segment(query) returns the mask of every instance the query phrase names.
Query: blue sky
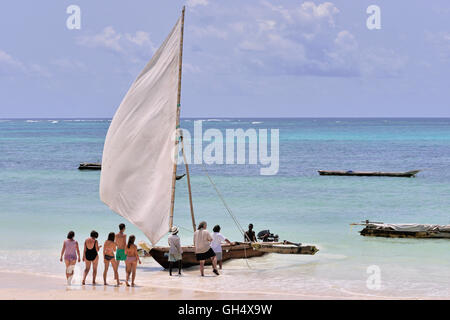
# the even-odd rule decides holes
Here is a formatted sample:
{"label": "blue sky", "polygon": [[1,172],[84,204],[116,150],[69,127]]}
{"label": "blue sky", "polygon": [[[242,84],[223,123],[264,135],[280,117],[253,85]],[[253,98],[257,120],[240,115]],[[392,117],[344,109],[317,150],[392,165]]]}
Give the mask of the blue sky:
{"label": "blue sky", "polygon": [[[23,117],[55,118],[60,117],[111,117],[131,84],[169,32],[179,15],[183,4],[187,4],[182,96],[182,117],[450,117],[450,4],[448,0],[415,1],[397,0],[336,0],[332,1],[268,0],[213,0],[163,1],[135,0],[131,2],[111,0],[49,0],[31,1],[2,1],[0,20],[0,118]],[[366,9],[371,3],[381,7],[381,30],[368,30],[366,26]],[[73,4],[81,7],[81,30],[69,30],[66,26],[66,8]]]}

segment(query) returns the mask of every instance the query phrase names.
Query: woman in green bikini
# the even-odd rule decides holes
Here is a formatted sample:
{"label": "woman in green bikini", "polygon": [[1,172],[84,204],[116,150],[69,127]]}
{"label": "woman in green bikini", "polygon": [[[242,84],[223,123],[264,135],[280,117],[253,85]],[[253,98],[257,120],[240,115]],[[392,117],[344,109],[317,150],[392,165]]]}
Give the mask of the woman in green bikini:
{"label": "woman in green bikini", "polygon": [[118,275],[118,263],[114,257],[114,254],[116,250],[117,246],[115,242],[115,236],[114,232],[110,232],[112,233],[109,233],[108,238],[105,242],[103,247],[104,261],[105,266],[104,269],[103,277],[104,281],[104,285],[108,285],[106,280],[109,267],[110,262],[111,263],[114,273],[114,278],[117,282],[117,286],[120,286],[120,283]]}

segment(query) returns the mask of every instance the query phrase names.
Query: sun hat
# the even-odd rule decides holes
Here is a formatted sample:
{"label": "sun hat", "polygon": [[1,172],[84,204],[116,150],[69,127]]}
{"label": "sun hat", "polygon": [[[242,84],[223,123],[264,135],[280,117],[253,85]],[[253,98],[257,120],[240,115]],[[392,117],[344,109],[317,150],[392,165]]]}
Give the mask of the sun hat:
{"label": "sun hat", "polygon": [[170,231],[171,231],[172,234],[177,234],[179,230],[180,229],[176,226],[173,226]]}

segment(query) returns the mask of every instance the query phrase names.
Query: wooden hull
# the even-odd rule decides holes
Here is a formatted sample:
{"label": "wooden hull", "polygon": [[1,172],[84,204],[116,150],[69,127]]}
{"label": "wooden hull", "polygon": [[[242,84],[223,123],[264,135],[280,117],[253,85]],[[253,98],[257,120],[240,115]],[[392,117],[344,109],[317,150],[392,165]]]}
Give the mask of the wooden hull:
{"label": "wooden hull", "polygon": [[[222,256],[222,261],[226,261],[232,259],[240,259],[247,258],[263,256],[265,252],[258,251],[253,248],[250,243],[241,243],[241,244],[232,246],[228,245],[223,245],[222,248],[223,251]],[[168,256],[169,247],[154,247],[150,250],[150,254],[162,267],[167,269],[169,267]],[[183,251],[182,260],[183,268],[186,268],[194,266],[199,265],[199,263],[196,259],[194,246],[188,246],[186,247],[182,247]],[[211,265],[211,260],[209,259],[205,261],[205,265]]]}
{"label": "wooden hull", "polygon": [[382,230],[371,228],[366,227],[359,233],[363,236],[385,237],[394,238],[418,238],[425,239],[423,238],[440,239],[446,238],[450,239],[450,232],[438,232],[422,231],[418,232],[404,231],[386,230]]}
{"label": "wooden hull", "polygon": [[407,172],[364,172],[342,171],[330,171],[320,170],[317,172],[321,175],[342,176],[373,176],[394,177],[415,177],[416,174],[420,172],[420,170],[411,171]]}
{"label": "wooden hull", "polygon": [[304,246],[292,245],[281,243],[260,242],[256,243],[251,244],[256,250],[268,253],[289,254],[302,254],[313,255],[319,251],[316,246],[306,245]]}
{"label": "wooden hull", "polygon": [[78,168],[80,170],[101,170],[101,164],[99,163],[81,163]]}

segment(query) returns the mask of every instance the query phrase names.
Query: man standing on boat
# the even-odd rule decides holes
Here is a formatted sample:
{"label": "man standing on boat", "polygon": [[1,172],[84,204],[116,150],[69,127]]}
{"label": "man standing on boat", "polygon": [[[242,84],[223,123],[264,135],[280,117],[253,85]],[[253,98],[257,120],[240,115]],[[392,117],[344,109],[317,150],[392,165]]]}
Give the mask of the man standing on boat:
{"label": "man standing on boat", "polygon": [[194,234],[194,242],[196,258],[200,263],[200,270],[201,276],[204,276],[204,268],[205,260],[211,258],[213,268],[213,272],[217,275],[219,275],[217,268],[217,260],[216,255],[214,251],[211,247],[211,243],[213,239],[209,232],[206,229],[208,224],[203,220],[198,226],[198,230]]}
{"label": "man standing on boat", "polygon": [[119,226],[119,231],[120,232],[115,235],[115,242],[117,246],[116,257],[117,265],[117,269],[119,268],[120,262],[121,261],[125,261],[127,257],[125,253],[126,243],[127,243],[126,239],[127,237],[125,233],[124,235],[125,228],[125,224],[121,223]]}
{"label": "man standing on boat", "polygon": [[253,224],[249,224],[248,229],[249,230],[245,232],[244,239],[245,242],[257,242],[257,239],[254,231],[253,230]]}

